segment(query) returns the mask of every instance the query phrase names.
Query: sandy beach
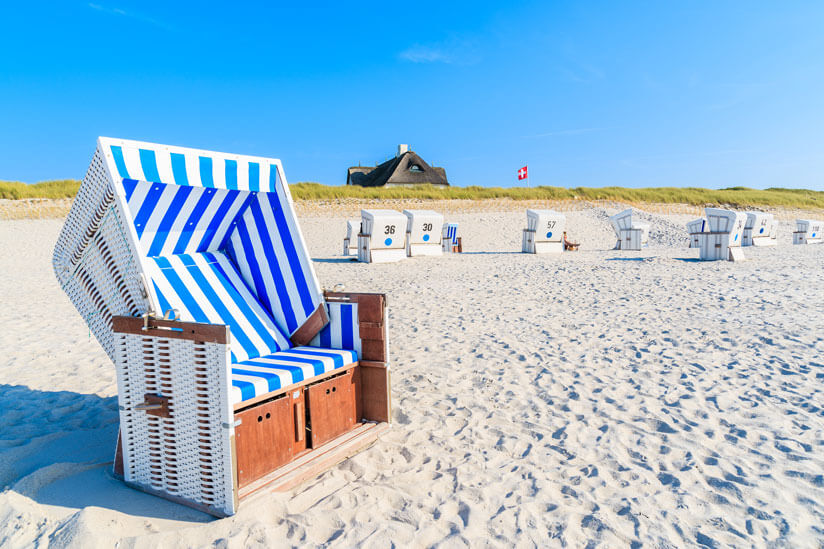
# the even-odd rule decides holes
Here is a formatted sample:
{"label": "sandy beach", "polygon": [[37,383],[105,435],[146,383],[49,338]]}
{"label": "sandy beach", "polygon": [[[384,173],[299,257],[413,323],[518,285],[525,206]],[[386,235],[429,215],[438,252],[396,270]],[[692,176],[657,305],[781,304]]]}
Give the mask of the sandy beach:
{"label": "sandy beach", "polygon": [[393,425],[377,444],[289,493],[261,493],[243,503],[237,516],[221,520],[126,487],[110,474],[118,423],[114,367],[58,285],[49,263],[62,219],[0,220],[0,348],[0,547],[270,547],[274,546],[407,547],[519,546],[612,547],[752,546],[821,547],[824,537],[824,246],[791,246],[791,215],[782,219],[776,248],[745,248],[746,262],[698,262],[698,250],[689,249],[684,225],[693,215],[639,213],[651,226],[650,245],[639,252],[613,251],[614,236],[606,217],[618,210],[592,206],[565,213],[571,238],[581,242],[581,252],[539,256],[520,254],[524,210],[447,213],[447,221],[459,221],[465,254],[376,265],[360,264],[340,256],[346,218],[337,211],[305,211],[300,219],[322,286],[388,294],[392,369]]}

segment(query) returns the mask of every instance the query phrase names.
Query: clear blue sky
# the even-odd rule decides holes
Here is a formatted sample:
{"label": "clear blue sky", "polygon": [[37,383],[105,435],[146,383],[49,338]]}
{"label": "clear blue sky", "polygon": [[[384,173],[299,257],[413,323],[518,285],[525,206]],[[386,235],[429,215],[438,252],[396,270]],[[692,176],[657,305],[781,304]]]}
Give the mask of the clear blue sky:
{"label": "clear blue sky", "polygon": [[0,179],[30,181],[83,176],[99,135],[282,158],[288,180],[343,184],[348,165],[384,161],[400,143],[408,143],[428,161],[444,167],[454,185],[516,186],[516,169],[528,162],[533,185],[584,186],[772,186],[824,188],[824,2],[689,1],[685,2],[393,2],[320,4],[305,2],[236,4],[96,0],[92,2],[5,2],[0,20]]}

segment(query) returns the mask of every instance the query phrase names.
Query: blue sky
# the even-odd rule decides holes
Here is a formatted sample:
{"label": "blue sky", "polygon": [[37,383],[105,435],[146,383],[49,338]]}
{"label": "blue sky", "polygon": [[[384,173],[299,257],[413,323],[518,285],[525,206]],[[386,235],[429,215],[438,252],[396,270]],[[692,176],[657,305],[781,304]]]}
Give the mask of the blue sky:
{"label": "blue sky", "polygon": [[516,170],[528,162],[532,185],[583,186],[727,186],[824,188],[824,2],[613,2],[483,2],[269,3],[166,3],[96,0],[92,2],[6,2],[0,24],[4,37],[0,58],[0,179],[26,181],[83,176],[99,135],[282,158],[288,180],[343,184],[347,166],[384,160],[405,142],[431,163],[445,167],[453,185],[517,186]]}

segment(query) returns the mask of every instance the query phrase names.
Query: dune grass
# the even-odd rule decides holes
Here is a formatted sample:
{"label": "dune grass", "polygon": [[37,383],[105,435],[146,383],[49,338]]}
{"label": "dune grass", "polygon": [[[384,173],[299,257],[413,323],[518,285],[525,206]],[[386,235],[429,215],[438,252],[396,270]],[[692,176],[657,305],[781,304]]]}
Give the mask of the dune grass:
{"label": "dune grass", "polygon": [[[510,188],[473,186],[443,188],[427,185],[411,187],[369,188],[353,186],[329,186],[316,183],[305,182],[290,185],[293,197],[298,200],[378,199],[447,200],[453,199],[472,200],[508,199],[513,200],[611,200],[620,202],[641,203],[685,204],[697,206],[722,205],[734,207],[783,207],[807,209],[824,209],[824,192],[799,189],[772,188],[764,190],[736,187],[717,190],[691,187],[683,188],[670,187],[644,188],[605,187],[597,188],[584,187],[568,188],[556,187]],[[32,184],[0,181],[0,198],[9,199],[44,198],[71,198],[76,194],[80,181],[69,179],[43,182]]]}
{"label": "dune grass", "polygon": [[587,187],[567,188],[558,187],[510,188],[470,186],[441,188],[428,185],[405,188],[369,188],[349,186],[327,186],[314,183],[298,183],[290,186],[293,197],[298,200],[321,200],[354,198],[377,199],[435,199],[439,200],[458,199],[472,200],[495,199],[528,200],[610,200],[635,203],[673,203],[699,206],[712,205],[728,205],[733,207],[766,206],[811,209],[824,209],[824,192],[799,189],[786,189],[774,188],[758,190],[741,187],[717,190],[712,189],[663,187],[657,188],[633,188],[613,187],[591,188]]}
{"label": "dune grass", "polygon": [[75,196],[80,186],[80,181],[71,179],[59,180],[45,181],[33,184],[29,184],[18,182],[0,181],[0,199],[32,199],[45,198],[50,199],[67,198],[71,198]]}

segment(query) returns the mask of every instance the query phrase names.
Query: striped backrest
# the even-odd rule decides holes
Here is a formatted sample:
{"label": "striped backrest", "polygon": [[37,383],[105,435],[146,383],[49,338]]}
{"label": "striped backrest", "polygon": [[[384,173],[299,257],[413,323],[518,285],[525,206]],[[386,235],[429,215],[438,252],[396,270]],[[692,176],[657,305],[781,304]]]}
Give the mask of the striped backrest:
{"label": "striped backrest", "polygon": [[330,321],[308,345],[315,347],[350,350],[355,350],[360,357],[362,344],[359,332],[358,309],[358,303],[345,303],[332,301],[326,304],[328,314]]}
{"label": "striped backrest", "polygon": [[457,245],[457,235],[458,223],[448,223],[444,225],[444,238],[451,241],[453,245]]}
{"label": "striped backrest", "polygon": [[236,219],[244,212],[255,197],[255,192],[175,185],[124,179],[121,184],[125,193],[126,203],[134,225],[140,249],[144,255],[150,257],[174,254],[196,253],[222,249],[229,232],[234,228]]}
{"label": "striped backrest", "polygon": [[254,291],[260,302],[280,326],[284,327],[288,334],[293,334],[317,308],[322,301],[322,294],[314,274],[307,251],[292,237],[297,231],[294,217],[288,217],[280,206],[279,197],[274,193],[259,193],[239,219],[227,242],[227,252],[235,261],[244,280]]}
{"label": "striped backrest", "polygon": [[[174,262],[174,256],[193,256],[210,253],[231,263],[247,291],[240,294],[252,299],[284,334],[292,336],[323,303],[322,293],[297,221],[288,187],[279,160],[235,155],[139,142],[99,138],[99,152],[105,157],[115,192],[130,224],[129,229],[143,267],[154,283],[156,257]],[[163,310],[160,296],[149,295],[155,308]]]}
{"label": "striped backrest", "polygon": [[233,363],[274,353],[291,347],[287,336],[276,325],[254,297],[231,261],[221,252],[207,252],[196,254],[182,254],[152,257],[147,263],[147,269],[162,310],[177,309],[179,320],[228,325],[231,333],[230,349]]}

